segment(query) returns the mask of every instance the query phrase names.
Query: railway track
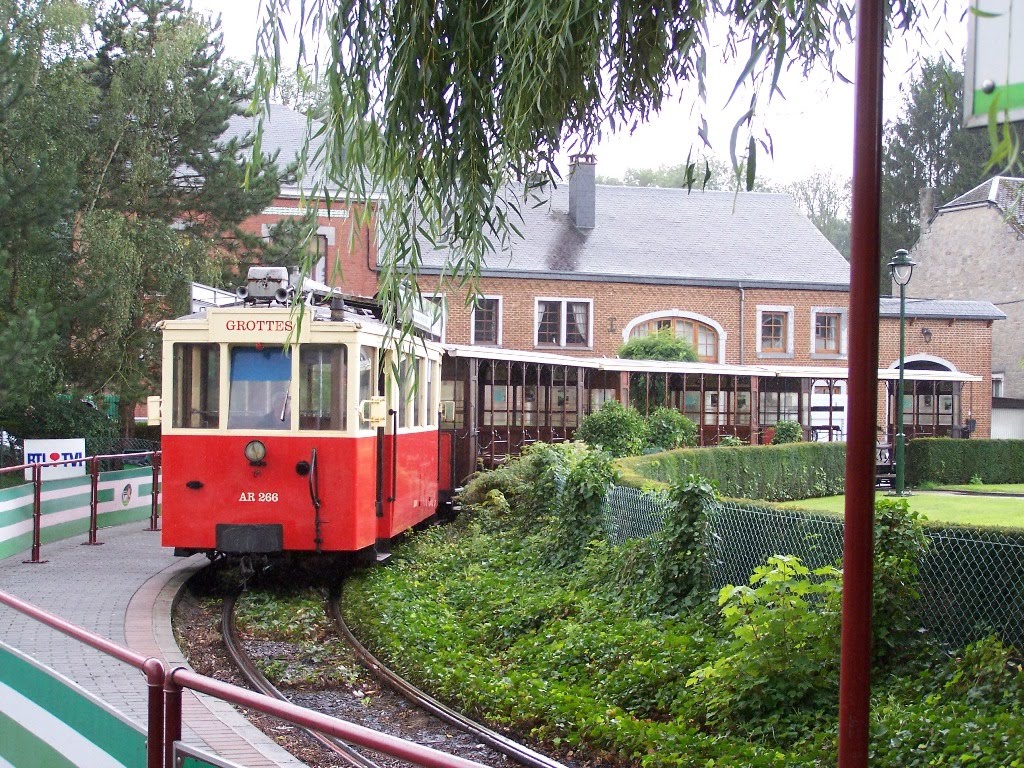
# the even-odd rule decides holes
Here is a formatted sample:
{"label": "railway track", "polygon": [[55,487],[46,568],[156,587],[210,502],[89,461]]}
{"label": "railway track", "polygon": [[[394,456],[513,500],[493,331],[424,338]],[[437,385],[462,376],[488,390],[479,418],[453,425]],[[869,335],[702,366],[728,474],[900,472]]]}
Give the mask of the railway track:
{"label": "railway track", "polygon": [[336,598],[328,601],[328,609],[339,630],[365,667],[384,684],[420,708],[452,726],[469,734],[477,740],[527,768],[566,768],[563,764],[531,749],[470,719],[439,702],[409,683],[379,662],[353,635],[344,621]]}
{"label": "railway track", "polygon": [[[235,592],[225,597],[222,610],[221,625],[224,642],[229,656],[247,683],[256,690],[264,694],[284,701],[288,700],[264,675],[245,651],[236,631],[234,619],[234,612],[240,592]],[[378,763],[366,757],[356,748],[340,740],[309,729],[302,729],[305,733],[346,764],[355,768],[383,768]]]}
{"label": "railway track", "polygon": [[[527,768],[566,768],[563,764],[535,751],[464,716],[432,698],[391,671],[358,642],[345,623],[336,598],[327,599],[325,609],[358,660],[379,682],[409,702],[413,707],[466,734],[472,739],[508,759]],[[283,700],[289,700],[264,675],[245,651],[243,644],[237,634],[233,617],[239,593],[224,597],[221,619],[221,629],[228,655],[248,684],[262,693]],[[307,734],[344,763],[355,768],[385,768],[394,764],[387,760],[382,763],[368,757],[356,747],[312,731]]]}

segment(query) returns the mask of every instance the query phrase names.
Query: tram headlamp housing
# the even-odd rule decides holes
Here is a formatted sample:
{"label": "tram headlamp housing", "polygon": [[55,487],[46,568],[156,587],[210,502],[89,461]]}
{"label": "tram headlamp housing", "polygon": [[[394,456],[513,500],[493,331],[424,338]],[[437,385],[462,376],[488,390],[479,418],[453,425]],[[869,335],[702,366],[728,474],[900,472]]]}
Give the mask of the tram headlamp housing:
{"label": "tram headlamp housing", "polygon": [[246,444],[244,451],[244,455],[251,465],[256,466],[263,466],[266,453],[266,446],[261,440],[252,440]]}

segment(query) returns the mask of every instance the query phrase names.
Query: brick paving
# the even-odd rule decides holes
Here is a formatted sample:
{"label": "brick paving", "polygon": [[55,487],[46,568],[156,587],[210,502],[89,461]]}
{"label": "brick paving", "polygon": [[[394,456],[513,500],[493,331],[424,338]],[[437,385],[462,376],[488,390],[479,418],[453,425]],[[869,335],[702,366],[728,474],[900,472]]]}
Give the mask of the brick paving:
{"label": "brick paving", "polygon": [[[160,546],[160,533],[146,530],[146,522],[136,522],[98,531],[102,546],[83,546],[79,537],[42,545],[42,564],[25,564],[28,553],[0,560],[0,588],[79,626],[144,655],[160,658],[173,666],[188,666],[173,639],[169,610],[180,585],[207,561],[198,557],[179,559]],[[139,724],[146,723],[146,684],[141,672],[0,604],[0,640],[20,650],[82,686]],[[184,718],[184,740],[249,768],[303,765],[250,724],[229,704],[185,691],[183,696]]]}

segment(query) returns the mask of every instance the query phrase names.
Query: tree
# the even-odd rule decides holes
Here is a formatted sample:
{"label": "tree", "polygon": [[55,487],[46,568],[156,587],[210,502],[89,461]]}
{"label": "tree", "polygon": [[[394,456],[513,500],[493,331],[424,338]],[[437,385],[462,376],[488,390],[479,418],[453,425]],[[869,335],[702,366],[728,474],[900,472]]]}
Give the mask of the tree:
{"label": "tree", "polygon": [[59,356],[68,319],[76,308],[69,303],[68,288],[74,278],[67,272],[72,256],[73,212],[78,203],[80,167],[91,143],[89,119],[96,95],[79,67],[85,48],[83,29],[90,19],[86,9],[73,2],[38,1],[0,4],[0,400],[5,408],[23,408],[34,400],[46,398],[61,386],[62,374]]}
{"label": "tree", "polygon": [[159,340],[154,327],[156,319],[187,308],[190,281],[210,279],[234,251],[257,245],[237,225],[269,204],[278,190],[276,165],[263,165],[247,173],[246,162],[254,141],[220,141],[230,118],[240,114],[249,95],[243,81],[233,69],[220,67],[222,50],[220,38],[180,0],[123,0],[107,8],[95,25],[101,43],[86,72],[97,92],[93,150],[86,159],[76,223],[79,312],[72,323],[67,368],[68,377],[82,388],[119,394],[122,406],[122,423],[130,430],[134,403],[158,385]]}
{"label": "tree", "polygon": [[904,98],[901,115],[885,125],[882,186],[882,236],[880,257],[882,261],[882,292],[891,294],[890,277],[887,264],[897,249],[912,247],[920,235],[922,189],[934,188],[936,202],[947,202],[982,182],[990,172],[988,165],[991,148],[986,132],[962,128],[963,74],[945,60],[926,60],[919,74],[901,88]]}
{"label": "tree", "polygon": [[654,334],[630,339],[619,348],[617,352],[618,357],[628,359],[697,362],[699,358],[692,344],[684,339],[676,336],[669,328]]}
{"label": "tree", "polygon": [[[630,339],[617,350],[618,357],[629,359],[687,362],[697,362],[699,357],[692,344],[684,339],[678,337],[669,329],[664,329],[655,334]],[[645,415],[651,415],[652,410],[666,403],[667,385],[668,376],[637,372],[630,375],[630,404]]]}
{"label": "tree", "polygon": [[824,236],[849,260],[850,256],[850,221],[851,183],[849,179],[842,179],[833,172],[817,170],[805,178],[786,186],[785,191],[796,199],[798,206]]}
{"label": "tree", "polygon": [[[704,92],[710,17],[724,19],[726,51],[747,62],[742,74],[761,84],[734,133],[729,152],[734,165],[746,143],[746,187],[752,187],[758,141],[740,141],[741,133],[752,124],[762,99],[775,92],[784,66],[831,65],[838,42],[849,38],[853,6],[842,0],[822,0],[794,5],[667,1],[623,3],[618,0],[501,0],[480,4],[444,0],[434,3],[385,2],[314,3],[304,7],[296,37],[327,41],[321,49],[303,49],[298,66],[322,56],[329,95],[322,148],[309,158],[324,165],[328,178],[363,199],[380,192],[381,292],[392,320],[404,316],[412,302],[422,240],[450,247],[447,272],[468,281],[478,276],[483,258],[506,245],[526,191],[556,178],[555,155],[562,149],[586,151],[610,124],[613,130],[646,121],[678,83],[688,81]],[[264,99],[268,101],[280,67],[280,46],[288,0],[268,0],[260,41],[261,59],[256,76]],[[918,7],[907,0],[893,0],[890,29],[907,29]],[[698,121],[697,134],[707,140],[707,125]]]}
{"label": "tree", "polygon": [[120,395],[123,422],[130,430],[134,401],[155,388],[159,359],[155,320],[188,307],[189,281],[219,273],[222,263],[234,264],[240,251],[261,246],[238,230],[239,222],[267,205],[279,189],[275,163],[246,168],[255,139],[219,141],[229,121],[252,97],[239,68],[220,64],[220,38],[180,0],[115,0],[101,4],[77,0],[21,0],[0,5],[0,399],[7,412],[16,412],[61,392],[105,392]]}
{"label": "tree", "polygon": [[[734,169],[730,161],[714,157],[709,157],[692,162],[669,166],[661,165],[657,169],[647,168],[627,168],[623,178],[601,177],[598,182],[605,184],[629,186],[721,190],[739,190],[745,181],[745,165],[741,164],[738,171]],[[772,185],[762,177],[758,177],[755,181],[753,189],[757,191],[770,191]]]}

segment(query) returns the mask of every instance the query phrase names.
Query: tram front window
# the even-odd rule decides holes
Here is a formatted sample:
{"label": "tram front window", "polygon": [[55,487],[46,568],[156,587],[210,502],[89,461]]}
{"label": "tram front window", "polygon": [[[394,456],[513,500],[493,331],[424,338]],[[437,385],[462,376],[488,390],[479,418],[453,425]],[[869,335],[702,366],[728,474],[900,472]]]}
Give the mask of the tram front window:
{"label": "tram front window", "polygon": [[173,427],[178,428],[213,429],[219,428],[219,347],[214,344],[175,344],[173,362],[174,397],[173,402]]}
{"label": "tram front window", "polygon": [[307,345],[302,348],[300,356],[300,429],[321,430],[346,429],[346,410],[347,348],[339,346],[315,346]]}
{"label": "tram front window", "polygon": [[291,405],[290,401],[291,359],[281,347],[234,347],[231,353],[228,429],[267,429],[286,430],[291,428]]}

